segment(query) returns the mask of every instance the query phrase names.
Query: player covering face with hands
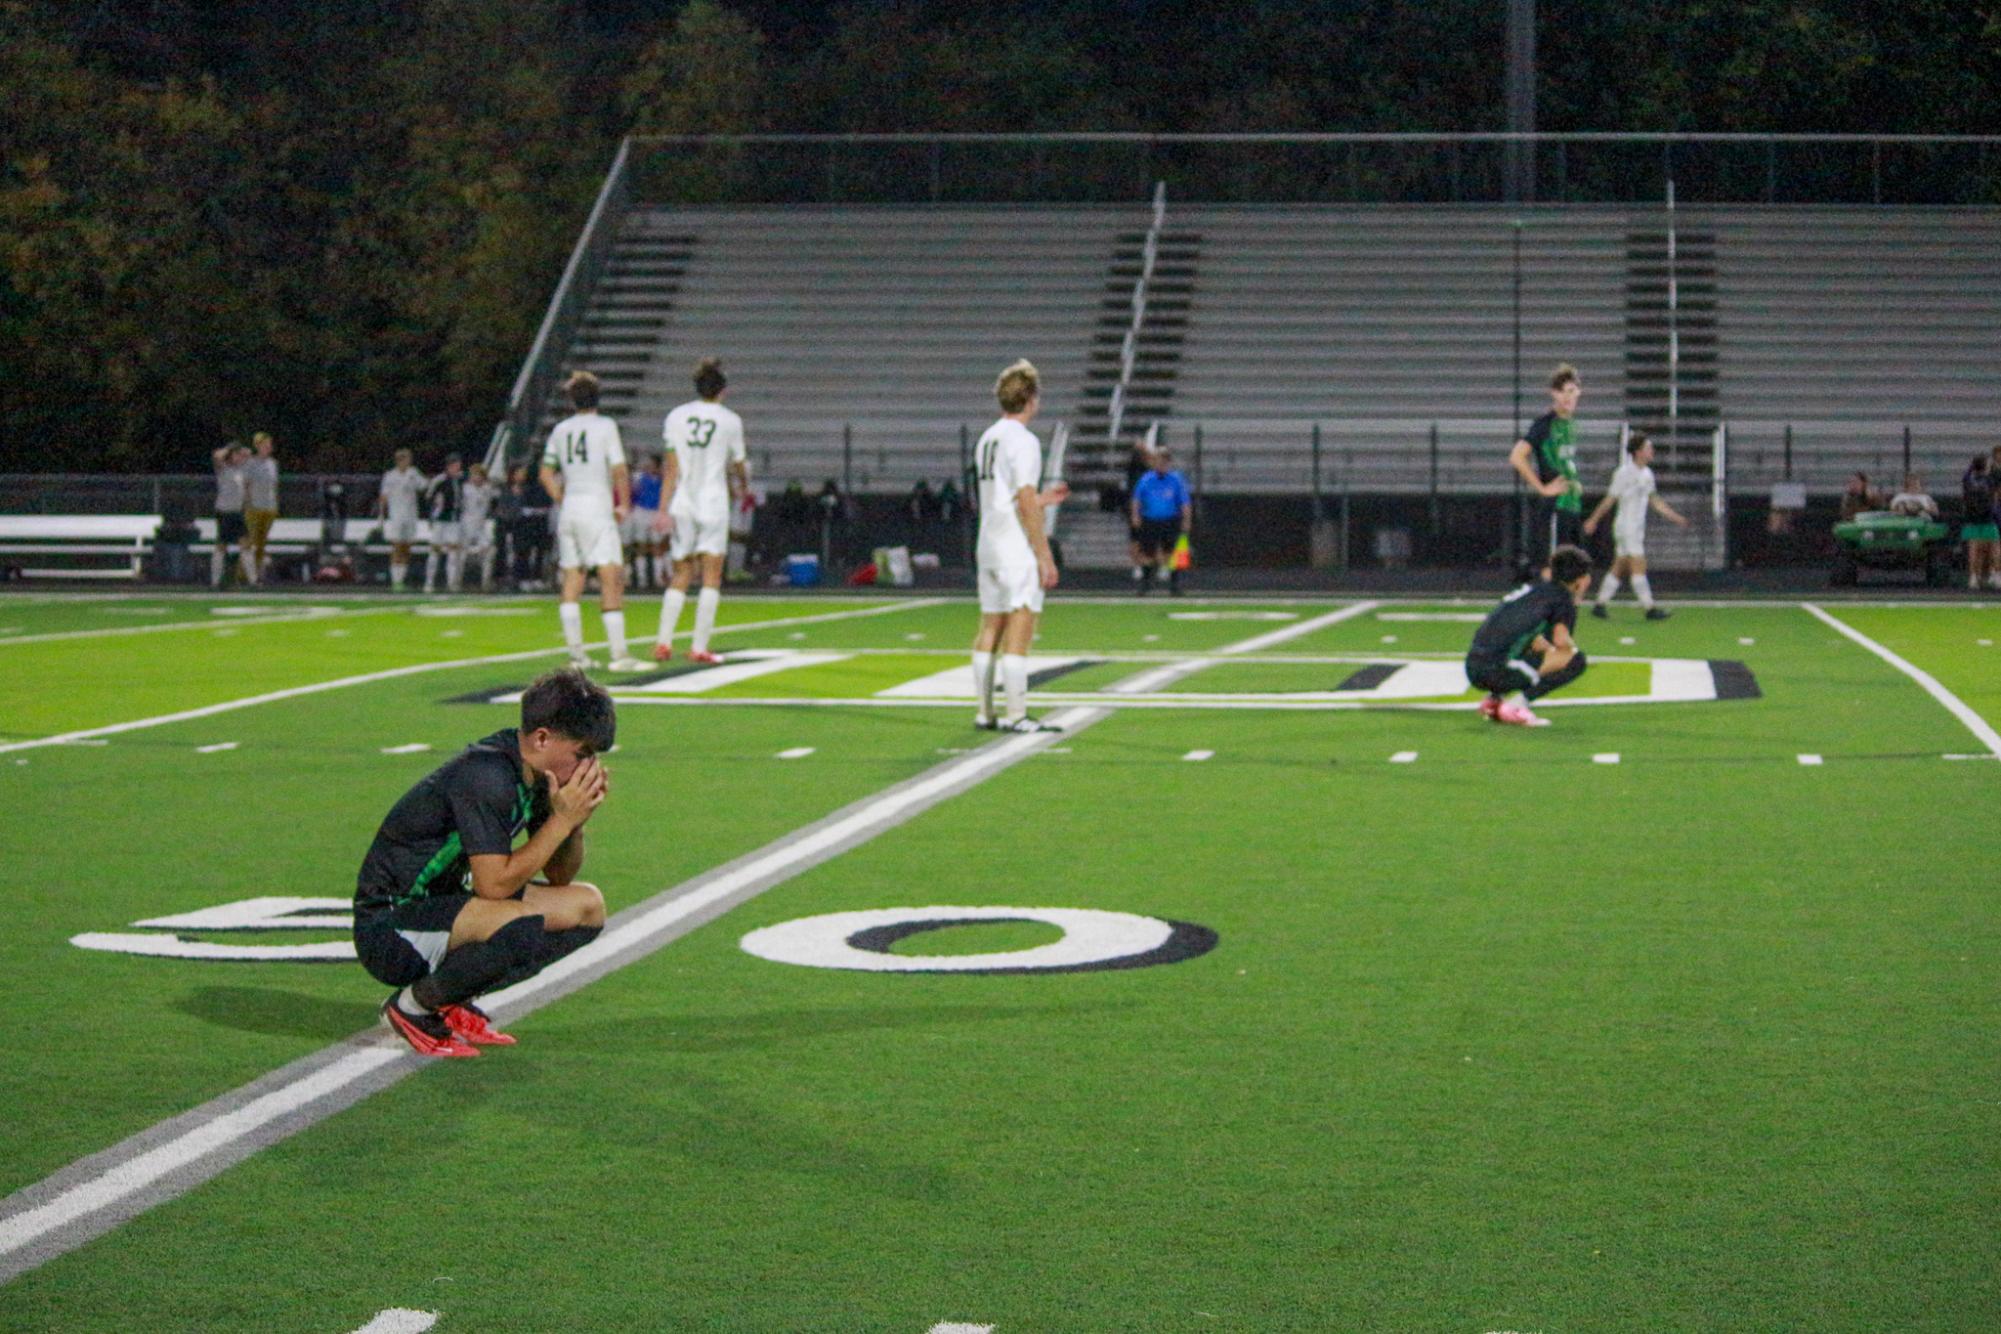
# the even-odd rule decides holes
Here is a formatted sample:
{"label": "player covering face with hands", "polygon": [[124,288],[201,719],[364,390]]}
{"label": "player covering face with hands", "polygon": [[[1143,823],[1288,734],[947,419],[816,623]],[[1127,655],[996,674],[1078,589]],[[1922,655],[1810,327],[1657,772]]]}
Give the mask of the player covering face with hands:
{"label": "player covering face with hands", "polygon": [[609,776],[598,757],[615,741],[614,706],[606,692],[574,668],[545,675],[523,693],[520,725],[481,739],[420,781],[393,806],[378,830],[356,880],[354,938],[358,956],[373,978],[398,990],[382,1006],[383,1022],[422,1055],[472,1057],[482,1045],[512,1045],[515,1039],[494,1029],[474,998],[527,979],[596,938],[605,923],[605,901],[597,888],[576,878],[584,860],[584,828],[609,794]]}

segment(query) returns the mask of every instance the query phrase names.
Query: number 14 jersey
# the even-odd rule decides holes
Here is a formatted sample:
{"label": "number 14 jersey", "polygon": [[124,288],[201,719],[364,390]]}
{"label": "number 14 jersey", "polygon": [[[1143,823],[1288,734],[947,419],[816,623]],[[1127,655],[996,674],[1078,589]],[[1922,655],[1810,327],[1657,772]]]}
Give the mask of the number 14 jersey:
{"label": "number 14 jersey", "polygon": [[561,473],[563,484],[563,513],[566,519],[601,518],[609,522],[614,516],[614,470],[627,464],[617,423],[595,412],[573,414],[556,425],[550,432],[542,462],[544,466]]}

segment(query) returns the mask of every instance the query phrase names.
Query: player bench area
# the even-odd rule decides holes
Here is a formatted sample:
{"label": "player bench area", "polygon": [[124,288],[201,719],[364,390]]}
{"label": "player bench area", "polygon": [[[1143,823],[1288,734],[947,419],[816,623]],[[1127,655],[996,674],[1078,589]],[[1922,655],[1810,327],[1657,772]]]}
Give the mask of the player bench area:
{"label": "player bench area", "polygon": [[[164,518],[157,514],[136,515],[0,515],[0,569],[9,577],[67,579],[142,579]],[[321,547],[323,523],[318,519],[279,519],[274,523],[265,550],[276,557],[304,555]],[[368,556],[387,557],[391,546],[383,540],[369,540],[380,524],[372,518],[352,517],[344,521],[343,543]],[[195,539],[185,545],[190,554],[206,557],[213,548],[217,523],[212,515],[194,519]],[[427,554],[429,547],[429,523],[420,523],[412,550]]]}

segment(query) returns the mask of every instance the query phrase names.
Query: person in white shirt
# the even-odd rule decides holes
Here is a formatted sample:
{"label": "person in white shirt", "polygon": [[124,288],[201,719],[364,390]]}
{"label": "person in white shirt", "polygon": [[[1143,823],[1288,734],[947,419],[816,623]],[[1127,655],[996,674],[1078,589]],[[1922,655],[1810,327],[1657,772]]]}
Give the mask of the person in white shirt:
{"label": "person in white shirt", "polygon": [[646,666],[629,655],[623,607],[623,567],[620,531],[630,503],[630,475],[617,423],[598,413],[599,379],[582,370],[569,377],[565,388],[576,411],[550,430],[541,464],[540,481],[560,510],[557,531],[561,592],[559,614],[571,661],[582,668],[592,665],[584,649],[580,601],[589,568],[596,567],[600,581],[600,602],[613,671],[642,671]]}
{"label": "person in white shirt", "polygon": [[1628,578],[1649,620],[1665,620],[1671,613],[1655,604],[1646,570],[1645,530],[1649,509],[1685,529],[1689,522],[1657,495],[1656,480],[1650,465],[1655,453],[1651,442],[1643,433],[1631,432],[1627,444],[1628,459],[1616,469],[1607,493],[1581,528],[1585,535],[1592,535],[1610,508],[1618,506],[1613,526],[1615,560],[1600,586],[1591,614],[1601,620],[1609,617],[1608,604]]}
{"label": "person in white shirt", "polygon": [[275,459],[273,438],[268,432],[258,431],[253,436],[253,454],[244,464],[246,491],[244,514],[246,531],[244,561],[250,583],[261,583],[268,575],[267,545],[270,531],[278,516],[279,504],[279,468]]}
{"label": "person in white shirt", "polygon": [[487,591],[490,587],[496,548],[491,523],[494,500],[498,490],[492,483],[485,464],[475,463],[461,492],[460,531],[464,560],[477,563],[480,590]]}
{"label": "person in white shirt", "polygon": [[408,449],[398,449],[394,455],[394,467],[383,476],[374,507],[375,514],[383,519],[383,536],[391,546],[390,573],[392,587],[399,592],[404,588],[408,577],[411,548],[417,536],[420,501],[428,481],[413,465],[413,453]]}
{"label": "person in white shirt", "polygon": [[[1042,447],[1027,425],[1039,410],[1039,373],[1024,359],[1005,368],[994,386],[1002,416],[981,436],[975,452],[979,530],[976,561],[981,619],[971,657],[978,707],[974,724],[982,729],[1021,732],[1059,730],[1027,717],[1027,659],[1046,590],[1057,587],[1059,575],[1047,538],[1043,509],[1063,502],[1070,490],[1064,482],[1040,490]],[[1006,718],[996,720],[993,707],[997,656],[1006,705]]]}
{"label": "person in white shirt", "polygon": [[698,398],[672,409],[662,427],[666,448],[661,486],[661,511],[655,529],[670,538],[671,579],[663,601],[654,659],[665,662],[672,657],[672,642],[698,560],[702,579],[688,660],[699,663],[721,662],[709,647],[717,615],[724,562],[728,547],[732,499],[748,487],[746,447],[741,417],[721,404],[728,383],[717,358],[706,358],[697,365],[693,380]]}
{"label": "person in white shirt", "polygon": [[1939,515],[1937,503],[1925,489],[1919,474],[1912,472],[1905,475],[1902,488],[1890,501],[1889,508],[1891,513],[1906,517],[1925,518],[1936,521]]}
{"label": "person in white shirt", "polygon": [[246,495],[246,466],[250,451],[236,440],[212,451],[217,490],[215,502],[216,534],[211,557],[211,582],[213,587],[222,588],[228,572],[228,550],[234,546],[238,553],[240,571],[245,583],[254,581],[246,541],[246,523],[244,514]]}

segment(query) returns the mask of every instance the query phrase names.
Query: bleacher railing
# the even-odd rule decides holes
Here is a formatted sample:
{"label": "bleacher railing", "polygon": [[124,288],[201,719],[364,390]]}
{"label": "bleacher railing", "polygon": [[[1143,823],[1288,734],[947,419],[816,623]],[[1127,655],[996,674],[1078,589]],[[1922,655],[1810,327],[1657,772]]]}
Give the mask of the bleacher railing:
{"label": "bleacher railing", "polygon": [[[1674,180],[1680,205],[1729,204],[1993,205],[2001,202],[2001,136],[1878,134],[1539,133],[1161,134],[1107,132],[1042,134],[776,134],[652,136],[629,139],[637,199],[645,203],[860,204],[1128,203],[1160,180],[1180,203],[1655,203]],[[1510,154],[1521,159],[1534,191],[1523,201],[1509,193]]]}
{"label": "bleacher railing", "polygon": [[1115,441],[1121,436],[1125,411],[1125,399],[1130,387],[1138,353],[1138,344],[1146,319],[1149,286],[1156,266],[1159,243],[1166,215],[1166,184],[1160,181],[1155,187],[1150,225],[1143,244],[1140,271],[1136,278],[1130,304],[1131,318],[1122,342],[1119,379],[1113,388],[1108,415],[1108,439]]}
{"label": "bleacher railing", "polygon": [[621,144],[565,268],[530,351],[517,376],[503,417],[494,430],[485,458],[490,472],[504,477],[508,460],[524,457],[534,445],[536,429],[561,370],[564,357],[580,325],[591,292],[612,249],[631,200],[630,139]]}

